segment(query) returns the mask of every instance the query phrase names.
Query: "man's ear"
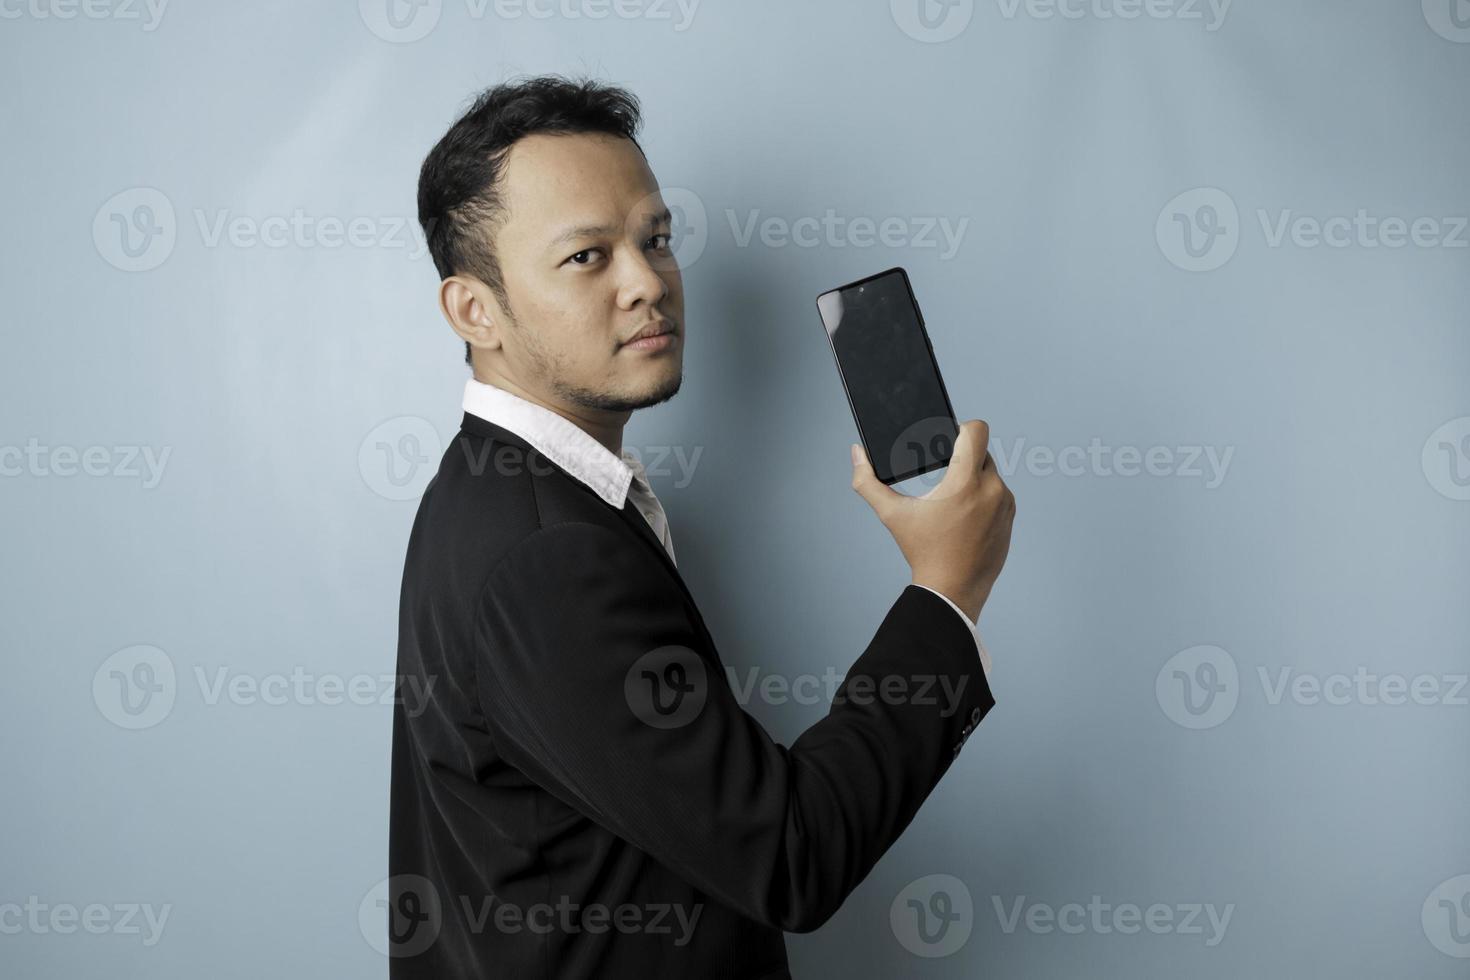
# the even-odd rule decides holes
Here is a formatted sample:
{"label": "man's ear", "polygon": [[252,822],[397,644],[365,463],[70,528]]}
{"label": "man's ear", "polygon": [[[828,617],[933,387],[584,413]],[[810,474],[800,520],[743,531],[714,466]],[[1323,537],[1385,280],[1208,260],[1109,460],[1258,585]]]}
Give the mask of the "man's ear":
{"label": "man's ear", "polygon": [[456,334],[474,349],[485,350],[497,348],[501,345],[500,329],[503,313],[491,290],[482,281],[466,276],[452,276],[442,280],[439,291],[439,304],[442,313]]}

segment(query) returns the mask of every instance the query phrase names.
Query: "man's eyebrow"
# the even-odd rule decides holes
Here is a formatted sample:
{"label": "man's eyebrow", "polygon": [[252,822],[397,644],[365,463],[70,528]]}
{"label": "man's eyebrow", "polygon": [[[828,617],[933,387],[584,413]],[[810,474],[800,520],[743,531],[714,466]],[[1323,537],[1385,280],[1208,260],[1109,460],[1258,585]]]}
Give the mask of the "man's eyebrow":
{"label": "man's eyebrow", "polygon": [[[547,246],[553,248],[580,238],[602,236],[614,234],[621,229],[607,225],[589,225],[570,228],[563,231],[549,242]],[[645,226],[655,226],[671,224],[673,215],[666,206],[659,215],[649,215],[645,222]]]}
{"label": "man's eyebrow", "polygon": [[581,238],[612,234],[616,229],[610,226],[580,226],[567,229],[549,242],[549,247],[554,247]]}

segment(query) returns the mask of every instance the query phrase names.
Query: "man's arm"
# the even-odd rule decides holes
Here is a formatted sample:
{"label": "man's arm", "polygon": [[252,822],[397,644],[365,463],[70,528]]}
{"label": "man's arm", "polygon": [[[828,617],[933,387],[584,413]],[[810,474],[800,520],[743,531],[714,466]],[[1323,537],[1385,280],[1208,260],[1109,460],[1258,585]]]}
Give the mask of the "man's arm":
{"label": "man's arm", "polygon": [[941,597],[957,615],[962,617],[967,627],[972,631],[979,656],[988,681],[992,668],[991,658],[978,633],[978,624],[974,621],[950,599],[939,592],[927,586],[918,586],[928,590]]}
{"label": "man's arm", "polygon": [[[994,703],[969,630],[946,610],[942,597],[917,584],[905,587],[839,688],[829,713],[788,747],[776,743],[742,708],[663,565],[646,549],[601,526],[579,522],[539,530],[518,544],[489,577],[482,594],[477,635],[477,685],[487,725],[505,758],[570,805],[732,908],[755,920],[793,932],[812,931],[828,919],[903,831],[953,760],[960,745]],[[666,709],[676,701],[672,688],[682,688],[685,701],[666,716],[649,702],[650,691]]]}

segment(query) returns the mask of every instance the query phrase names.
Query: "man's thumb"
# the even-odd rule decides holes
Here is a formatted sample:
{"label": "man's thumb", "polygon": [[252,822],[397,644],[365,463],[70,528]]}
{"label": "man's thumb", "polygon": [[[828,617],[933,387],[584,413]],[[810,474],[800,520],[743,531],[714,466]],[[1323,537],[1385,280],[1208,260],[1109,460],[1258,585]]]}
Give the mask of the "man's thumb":
{"label": "man's thumb", "polygon": [[896,495],[892,489],[881,482],[876,476],[863,447],[857,444],[851,444],[851,455],[853,466],[852,487],[877,511],[887,498]]}

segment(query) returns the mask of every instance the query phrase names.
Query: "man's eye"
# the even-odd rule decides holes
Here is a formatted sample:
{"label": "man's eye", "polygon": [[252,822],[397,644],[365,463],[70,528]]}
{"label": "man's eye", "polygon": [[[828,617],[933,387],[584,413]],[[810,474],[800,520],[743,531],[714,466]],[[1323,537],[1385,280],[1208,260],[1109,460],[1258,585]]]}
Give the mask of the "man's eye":
{"label": "man's eye", "polygon": [[600,250],[596,249],[588,249],[577,252],[567,260],[580,265],[588,264],[591,255]]}
{"label": "man's eye", "polygon": [[656,249],[666,249],[670,247],[671,241],[671,235],[667,233],[660,233],[653,236],[649,239],[649,243]]}

